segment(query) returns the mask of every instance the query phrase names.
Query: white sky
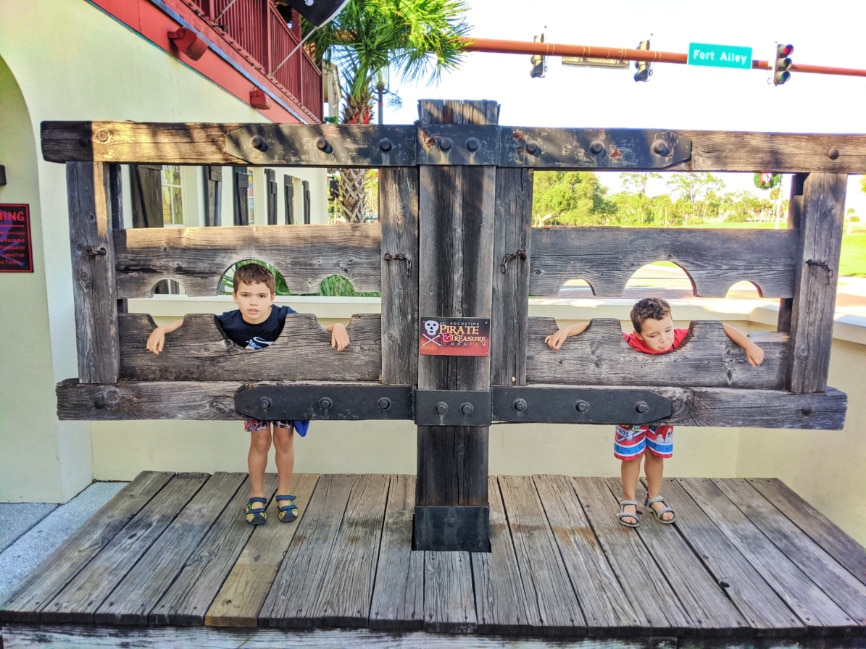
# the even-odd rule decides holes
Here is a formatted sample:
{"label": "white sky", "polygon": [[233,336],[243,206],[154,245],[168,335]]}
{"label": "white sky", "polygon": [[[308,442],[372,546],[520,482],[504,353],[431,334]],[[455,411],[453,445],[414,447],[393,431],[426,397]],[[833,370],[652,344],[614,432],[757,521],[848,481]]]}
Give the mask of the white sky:
{"label": "white sky", "polygon": [[[548,57],[546,78],[531,79],[529,55],[515,54],[468,53],[458,71],[443,75],[438,86],[418,87],[391,80],[391,88],[404,103],[400,109],[385,103],[385,123],[410,124],[416,119],[418,99],[485,99],[500,102],[500,125],[605,128],[652,128],[773,132],[866,133],[866,77],[833,76],[795,72],[784,86],[772,86],[770,71],[733,69],[656,62],[648,83],[633,82],[634,69],[603,69],[563,66],[559,57]],[[863,0],[714,0],[532,0],[467,0],[472,37],[527,41],[543,31],[547,42],[614,47],[636,48],[639,41],[650,38],[652,50],[686,53],[690,42],[751,47],[753,59],[772,60],[777,42],[794,44],[793,63],[866,69],[863,29],[866,7]],[[851,177],[847,206],[866,214],[866,197],[859,192],[859,178]],[[750,175],[725,176],[728,190],[754,188]]]}

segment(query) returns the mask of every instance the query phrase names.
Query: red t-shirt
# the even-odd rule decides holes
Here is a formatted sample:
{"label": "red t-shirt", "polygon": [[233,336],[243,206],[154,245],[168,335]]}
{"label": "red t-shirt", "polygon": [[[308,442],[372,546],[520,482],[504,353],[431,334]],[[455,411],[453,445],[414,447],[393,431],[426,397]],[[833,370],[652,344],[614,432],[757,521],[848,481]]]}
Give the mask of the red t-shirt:
{"label": "red t-shirt", "polygon": [[679,347],[679,346],[688,334],[689,330],[678,328],[674,330],[674,341],[670,349],[662,351],[656,351],[651,349],[633,332],[627,334],[623,332],[623,337],[632,348],[642,353],[658,355],[668,353]]}

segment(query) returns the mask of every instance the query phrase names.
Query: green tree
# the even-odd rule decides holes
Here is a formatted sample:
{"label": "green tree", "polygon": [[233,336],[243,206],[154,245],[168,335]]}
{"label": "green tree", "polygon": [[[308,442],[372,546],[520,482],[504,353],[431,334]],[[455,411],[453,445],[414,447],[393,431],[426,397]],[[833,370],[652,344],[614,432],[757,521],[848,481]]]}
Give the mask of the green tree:
{"label": "green tree", "polygon": [[684,203],[682,211],[682,225],[687,226],[690,215],[696,215],[703,218],[704,203],[700,202],[710,191],[716,193],[724,189],[724,182],[708,173],[687,172],[673,174],[667,184],[677,195],[678,202]]}
{"label": "green tree", "polygon": [[533,214],[536,223],[547,225],[608,225],[616,211],[615,206],[606,196],[607,189],[600,182],[595,174],[591,172],[562,171],[538,172],[534,173],[533,192]]}
{"label": "green tree", "polygon": [[[341,122],[347,124],[365,124],[370,123],[377,76],[389,69],[404,80],[426,79],[431,83],[437,82],[442,72],[456,68],[460,62],[464,36],[469,28],[464,19],[466,8],[463,0],[351,0],[331,22],[311,32],[308,42],[320,66],[326,59],[337,66],[345,102]],[[350,222],[362,222],[366,211],[366,197],[363,169],[344,169],[341,175],[340,190],[343,217]]]}

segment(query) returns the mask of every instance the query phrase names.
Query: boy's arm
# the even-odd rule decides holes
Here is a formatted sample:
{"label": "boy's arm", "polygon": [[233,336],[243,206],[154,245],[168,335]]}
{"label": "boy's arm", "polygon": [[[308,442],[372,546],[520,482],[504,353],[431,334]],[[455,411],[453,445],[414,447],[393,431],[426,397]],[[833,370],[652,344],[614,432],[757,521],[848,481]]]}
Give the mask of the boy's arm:
{"label": "boy's arm", "polygon": [[559,350],[566,339],[569,337],[583,333],[588,327],[590,323],[578,323],[573,325],[562,327],[552,334],[547,336],[544,341],[551,350]]}
{"label": "boy's arm", "polygon": [[146,345],[146,349],[157,355],[164,349],[165,339],[166,335],[175,331],[183,324],[183,318],[169,322],[164,325],[157,326],[151,333],[148,338]]}
{"label": "boy's arm", "polygon": [[748,361],[752,366],[756,366],[762,364],[765,354],[764,350],[751,340],[744,333],[729,325],[722,323],[723,329],[726,335],[735,343],[745,350]]}
{"label": "boy's arm", "polygon": [[337,351],[342,351],[349,345],[350,341],[346,328],[342,323],[334,323],[323,328],[332,334],[331,339],[331,347],[337,349]]}

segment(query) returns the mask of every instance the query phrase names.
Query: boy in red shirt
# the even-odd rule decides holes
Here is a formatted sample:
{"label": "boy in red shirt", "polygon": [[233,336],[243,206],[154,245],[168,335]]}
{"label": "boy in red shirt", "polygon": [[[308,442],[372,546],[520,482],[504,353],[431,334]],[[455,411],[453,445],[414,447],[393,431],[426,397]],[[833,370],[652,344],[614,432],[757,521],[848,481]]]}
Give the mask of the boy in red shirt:
{"label": "boy in red shirt", "polygon": [[[640,522],[637,509],[636,491],[640,475],[641,458],[645,458],[644,464],[647,481],[647,492],[643,506],[649,508],[661,523],[668,524],[675,522],[675,513],[665,502],[661,494],[664,459],[672,457],[673,445],[673,426],[656,424],[630,425],[616,425],[614,456],[621,461],[621,480],[623,488],[623,498],[620,502],[619,522],[626,527],[637,527]],[[645,298],[636,303],[632,309],[630,317],[635,331],[622,335],[632,348],[645,354],[664,354],[672,351],[680,345],[688,333],[688,329],[674,329],[670,304],[661,298]],[[730,339],[745,350],[748,361],[753,366],[760,365],[764,358],[764,351],[743,333],[727,324],[723,324],[723,329]],[[590,323],[579,323],[559,329],[545,338],[545,343],[553,350],[559,350],[567,338],[584,332]]]}

